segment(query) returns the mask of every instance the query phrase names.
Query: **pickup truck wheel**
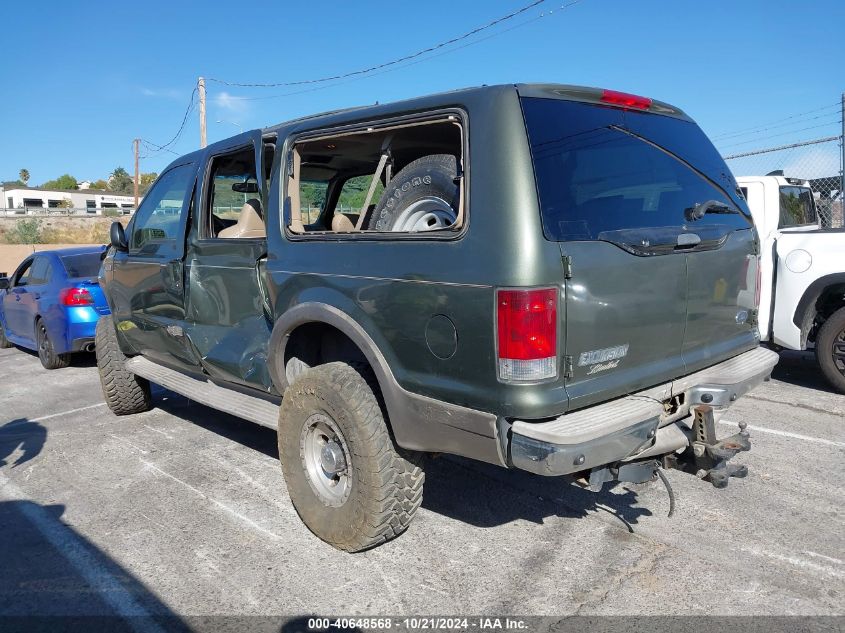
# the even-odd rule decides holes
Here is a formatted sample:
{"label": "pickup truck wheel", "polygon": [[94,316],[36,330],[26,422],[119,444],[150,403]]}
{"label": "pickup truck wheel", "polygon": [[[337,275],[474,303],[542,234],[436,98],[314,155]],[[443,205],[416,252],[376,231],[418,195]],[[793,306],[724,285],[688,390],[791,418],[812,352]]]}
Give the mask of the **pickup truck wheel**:
{"label": "pickup truck wheel", "polygon": [[459,203],[459,190],[457,182],[457,166],[455,156],[447,154],[435,154],[422,157],[406,165],[390,182],[383,193],[369,221],[368,228],[372,230],[399,232],[418,232],[446,228],[454,224],[457,219],[457,210]]}
{"label": "pickup truck wheel", "polygon": [[0,349],[5,349],[13,347],[12,343],[6,338],[5,332],[1,323],[0,325]]}
{"label": "pickup truck wheel", "polygon": [[362,551],[394,538],[405,531],[422,501],[424,474],[419,462],[420,457],[397,448],[390,435],[377,395],[374,376],[367,365],[332,362],[306,370],[285,393],[280,411],[278,437],[280,459],[289,494],[294,506],[304,523],[316,536],[339,549],[350,552]]}
{"label": "pickup truck wheel", "polygon": [[120,349],[111,317],[101,317],[97,323],[95,334],[95,347],[97,364],[104,400],[115,415],[126,415],[148,411],[151,407],[151,392],[149,383],[146,379],[136,376],[125,368],[126,357]]}
{"label": "pickup truck wheel", "polygon": [[71,353],[57,354],[49,337],[44,321],[39,318],[35,322],[37,348],[39,359],[43,367],[49,370],[65,368],[69,366],[71,358]]}
{"label": "pickup truck wheel", "polygon": [[830,384],[840,392],[845,393],[845,308],[841,308],[829,317],[822,325],[816,338],[815,348],[817,359],[823,374]]}

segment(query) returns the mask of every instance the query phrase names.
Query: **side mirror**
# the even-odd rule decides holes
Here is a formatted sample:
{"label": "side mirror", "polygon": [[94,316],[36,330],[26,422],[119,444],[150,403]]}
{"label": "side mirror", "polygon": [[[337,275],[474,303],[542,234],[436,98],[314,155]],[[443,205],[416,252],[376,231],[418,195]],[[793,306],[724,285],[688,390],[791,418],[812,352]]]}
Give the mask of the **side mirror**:
{"label": "side mirror", "polygon": [[123,225],[119,222],[113,222],[110,228],[110,237],[111,245],[116,249],[120,251],[128,251],[128,246]]}
{"label": "side mirror", "polygon": [[0,277],[0,290],[4,290],[9,289],[10,285],[10,281],[9,281],[8,277],[2,276],[4,277]]}

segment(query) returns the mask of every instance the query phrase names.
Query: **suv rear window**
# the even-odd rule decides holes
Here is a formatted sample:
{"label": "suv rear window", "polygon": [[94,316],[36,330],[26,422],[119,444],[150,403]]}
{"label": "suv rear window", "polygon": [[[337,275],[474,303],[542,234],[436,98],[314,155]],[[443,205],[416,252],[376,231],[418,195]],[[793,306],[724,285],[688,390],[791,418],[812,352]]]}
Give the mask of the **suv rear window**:
{"label": "suv rear window", "polygon": [[[558,241],[581,240],[606,240],[625,246],[673,244],[681,232],[694,231],[705,240],[718,240],[731,231],[751,227],[746,204],[736,192],[736,183],[712,144],[694,123],[670,117],[557,99],[523,98],[522,102],[531,148],[546,238]],[[712,199],[724,206],[691,223],[688,219],[689,210]]]}
{"label": "suv rear window", "polygon": [[811,224],[815,224],[817,220],[813,196],[811,189],[805,187],[791,186],[780,186],[779,228],[786,228]]}
{"label": "suv rear window", "polygon": [[97,278],[98,276],[101,263],[101,253],[92,253],[64,256],[60,258],[69,278]]}

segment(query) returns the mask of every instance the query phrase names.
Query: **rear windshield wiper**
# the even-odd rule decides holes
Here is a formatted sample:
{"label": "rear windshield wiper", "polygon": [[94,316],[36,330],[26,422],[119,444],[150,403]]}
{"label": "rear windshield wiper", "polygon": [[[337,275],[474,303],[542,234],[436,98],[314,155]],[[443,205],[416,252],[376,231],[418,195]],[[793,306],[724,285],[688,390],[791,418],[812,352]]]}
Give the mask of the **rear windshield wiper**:
{"label": "rear windshield wiper", "polygon": [[708,214],[738,214],[737,210],[718,200],[708,200],[708,201],[696,204],[692,207],[685,209],[684,214],[686,220],[690,222],[696,221],[701,219]]}

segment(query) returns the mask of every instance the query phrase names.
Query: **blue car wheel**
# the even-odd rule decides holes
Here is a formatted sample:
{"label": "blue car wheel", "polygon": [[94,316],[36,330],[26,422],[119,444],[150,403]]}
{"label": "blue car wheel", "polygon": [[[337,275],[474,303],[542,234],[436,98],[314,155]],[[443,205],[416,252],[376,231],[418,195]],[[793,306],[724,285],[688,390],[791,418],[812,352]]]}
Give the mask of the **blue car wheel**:
{"label": "blue car wheel", "polygon": [[52,343],[49,338],[44,320],[39,319],[36,323],[37,344],[38,354],[40,360],[43,367],[48,370],[64,368],[70,364],[71,353],[59,354],[56,353]]}

